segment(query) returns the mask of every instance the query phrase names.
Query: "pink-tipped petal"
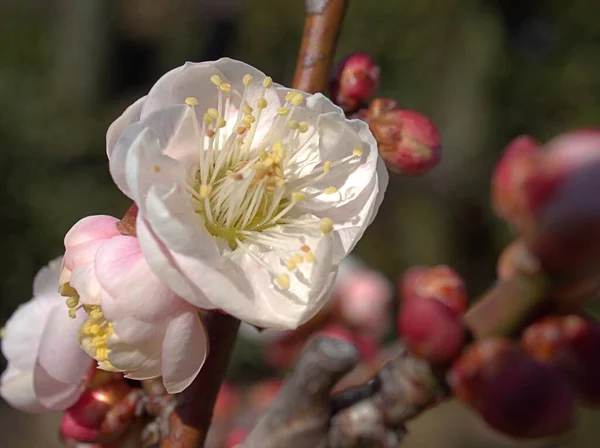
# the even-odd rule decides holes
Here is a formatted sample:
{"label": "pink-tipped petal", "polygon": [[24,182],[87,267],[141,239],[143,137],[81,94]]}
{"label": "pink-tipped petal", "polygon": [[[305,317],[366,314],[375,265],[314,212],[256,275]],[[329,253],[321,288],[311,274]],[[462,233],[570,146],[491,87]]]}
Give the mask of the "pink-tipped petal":
{"label": "pink-tipped petal", "polygon": [[86,242],[97,239],[104,239],[119,235],[116,225],[120,220],[112,216],[100,215],[86,217],[77,222],[69,231],[66,235],[64,240],[65,248],[67,249]]}
{"label": "pink-tipped petal", "polygon": [[155,322],[161,320],[188,305],[163,285],[150,269],[141,252],[139,241],[135,238],[127,236],[117,236],[106,242],[99,250],[96,259],[96,274],[101,285],[123,308],[129,311],[133,317],[150,322]]}
{"label": "pink-tipped petal", "polygon": [[178,393],[185,389],[195,378],[203,365],[208,353],[208,338],[204,327],[196,312],[186,312],[171,320],[167,329],[163,345],[162,364],[163,381],[168,393]]}

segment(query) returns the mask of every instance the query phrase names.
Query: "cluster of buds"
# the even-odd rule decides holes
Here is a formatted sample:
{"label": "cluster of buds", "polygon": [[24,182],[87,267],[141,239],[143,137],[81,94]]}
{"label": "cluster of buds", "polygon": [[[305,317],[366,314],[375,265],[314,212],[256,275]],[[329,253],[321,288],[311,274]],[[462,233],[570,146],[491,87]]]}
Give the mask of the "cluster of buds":
{"label": "cluster of buds", "polygon": [[492,201],[497,214],[511,224],[520,235],[527,249],[557,286],[556,296],[563,302],[568,301],[572,310],[596,293],[600,286],[600,208],[596,193],[600,187],[600,130],[578,130],[561,135],[543,145],[526,136],[518,137],[508,146],[495,170],[492,186]]}
{"label": "cluster of buds", "polygon": [[441,155],[441,142],[438,130],[429,118],[420,113],[400,108],[395,100],[384,98],[376,98],[367,105],[368,100],[375,94],[379,83],[379,69],[368,54],[356,53],[344,59],[333,69],[330,80],[331,99],[348,114],[353,114],[367,122],[378,143],[379,152],[390,170],[399,173],[414,176],[425,174],[439,163]]}

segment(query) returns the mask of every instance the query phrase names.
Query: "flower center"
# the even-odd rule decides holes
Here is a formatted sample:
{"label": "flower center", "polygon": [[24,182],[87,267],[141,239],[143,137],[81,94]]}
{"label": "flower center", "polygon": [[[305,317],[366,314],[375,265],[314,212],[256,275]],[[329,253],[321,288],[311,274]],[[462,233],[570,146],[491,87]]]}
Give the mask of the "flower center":
{"label": "flower center", "polygon": [[[314,192],[316,183],[321,183],[334,166],[351,161],[358,162],[362,153],[362,148],[355,148],[349,156],[334,163],[328,161],[318,164],[319,151],[312,151],[303,135],[317,130],[307,122],[293,119],[304,98],[303,94],[292,90],[285,96],[285,104],[277,110],[275,118],[265,117],[263,112],[267,106],[265,92],[274,85],[270,77],[265,78],[259,98],[253,108],[247,101],[248,88],[253,82],[252,76],[246,74],[243,79],[244,90],[233,126],[229,126],[224,116],[233,117],[236,111],[231,100],[231,85],[223,82],[217,74],[210,78],[218,92],[217,108],[207,108],[200,125],[196,112],[197,99],[189,96],[185,101],[192,113],[198,153],[198,163],[193,166],[188,181],[184,187],[191,193],[193,209],[203,218],[206,229],[214,236],[226,240],[232,251],[245,242],[260,242],[260,233],[275,226],[289,224],[315,226],[327,234],[334,228],[330,218],[314,218],[302,220],[292,218],[290,213],[301,201],[324,194],[335,194],[338,190],[332,186]],[[260,141],[256,136],[261,124],[269,128]]]}

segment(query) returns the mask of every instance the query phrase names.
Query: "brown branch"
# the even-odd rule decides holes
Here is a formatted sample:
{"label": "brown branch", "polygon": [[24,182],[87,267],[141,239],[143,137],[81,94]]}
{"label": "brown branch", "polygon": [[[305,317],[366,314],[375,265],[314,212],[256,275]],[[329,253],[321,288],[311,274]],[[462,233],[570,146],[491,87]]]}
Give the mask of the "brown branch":
{"label": "brown branch", "polygon": [[205,316],[204,321],[209,338],[210,352],[208,357],[200,372],[192,384],[181,393],[177,395],[177,403],[174,411],[169,418],[169,434],[161,443],[161,448],[194,448],[203,446],[211,421],[214,404],[226,371],[237,335],[240,321],[230,316],[217,311],[210,311]]}
{"label": "brown branch", "polygon": [[322,92],[326,91],[329,72],[336,49],[337,41],[347,4],[347,0],[306,0],[306,18],[301,46],[297,62],[294,79],[292,84],[294,88],[311,93]]}

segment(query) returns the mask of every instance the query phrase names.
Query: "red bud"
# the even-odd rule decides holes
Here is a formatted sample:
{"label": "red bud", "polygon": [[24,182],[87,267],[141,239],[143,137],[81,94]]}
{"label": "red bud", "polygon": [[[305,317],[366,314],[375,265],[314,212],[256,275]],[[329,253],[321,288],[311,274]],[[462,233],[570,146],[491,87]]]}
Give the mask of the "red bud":
{"label": "red bud", "polygon": [[449,362],[458,355],[464,345],[464,328],[460,317],[444,304],[436,300],[424,299],[416,296],[404,301],[398,319],[398,328],[399,332],[410,351],[431,362],[441,364]]}
{"label": "red bud", "polygon": [[404,300],[414,297],[437,300],[447,306],[451,312],[458,316],[463,314],[466,309],[468,300],[465,282],[458,273],[448,266],[442,265],[431,268],[417,267],[412,268],[405,273],[402,280],[401,289]]}
{"label": "red bud", "polygon": [[538,438],[558,435],[571,429],[574,425],[576,410],[573,392],[565,378],[554,368],[537,363],[508,340],[500,338],[478,341],[466,349],[452,368],[447,378],[455,396],[473,406],[491,427],[507,435],[517,438]]}
{"label": "red bud", "polygon": [[522,337],[523,349],[540,362],[552,365],[559,369],[567,376],[578,393],[581,400],[585,403],[592,406],[600,406],[600,345],[600,323],[575,315],[566,316],[548,317],[536,322],[525,330]]}
{"label": "red bud", "polygon": [[62,417],[59,433],[62,440],[68,443],[73,442],[86,443],[98,441],[100,437],[100,430],[91,428],[80,424],[70,413],[65,412]]}
{"label": "red bud", "polygon": [[[430,119],[419,113],[408,110],[395,109],[381,114],[377,118],[369,120],[369,126],[379,145],[379,150],[389,169],[396,172],[415,176],[424,174],[434,167],[439,163],[441,155],[440,133]],[[377,112],[366,115],[376,115],[381,112]],[[378,108],[380,103],[374,103]]]}
{"label": "red bud", "polygon": [[368,101],[378,88],[380,70],[369,55],[362,53],[355,53],[341,60],[333,69],[330,79],[330,87],[331,99],[343,109],[347,114],[355,111],[367,101]]}

